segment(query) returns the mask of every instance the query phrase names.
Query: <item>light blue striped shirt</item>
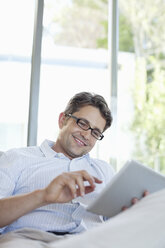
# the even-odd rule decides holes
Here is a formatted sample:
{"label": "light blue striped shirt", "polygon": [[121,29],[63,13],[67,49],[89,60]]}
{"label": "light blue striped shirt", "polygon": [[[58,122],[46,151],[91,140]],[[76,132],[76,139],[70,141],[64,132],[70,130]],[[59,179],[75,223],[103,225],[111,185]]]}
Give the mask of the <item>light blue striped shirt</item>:
{"label": "light blue striped shirt", "polygon": [[103,217],[90,213],[85,210],[85,208],[96,196],[111,179],[114,174],[114,171],[110,165],[101,160],[90,158],[89,154],[71,160],[61,153],[56,153],[51,147],[55,144],[51,141],[45,140],[40,147],[29,147],[9,150],[0,157],[0,198],[27,193],[39,189],[46,187],[54,178],[64,172],[83,170],[85,169],[90,174],[104,181],[102,184],[96,184],[96,188],[94,192],[85,195],[85,196],[76,198],[72,202],[63,204],[52,204],[36,209],[20,218],[5,228],[1,229],[1,232],[5,233],[17,229],[26,227],[39,229],[47,231],[53,231],[77,233],[88,229],[103,221]]}

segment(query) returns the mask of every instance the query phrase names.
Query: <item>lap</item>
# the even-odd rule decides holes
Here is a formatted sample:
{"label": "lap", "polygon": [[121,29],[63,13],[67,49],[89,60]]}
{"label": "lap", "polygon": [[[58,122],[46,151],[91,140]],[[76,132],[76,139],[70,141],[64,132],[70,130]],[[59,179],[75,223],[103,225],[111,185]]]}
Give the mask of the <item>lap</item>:
{"label": "lap", "polygon": [[54,242],[60,240],[64,238],[64,236],[58,236],[47,232],[29,228],[25,228],[18,230],[7,233],[0,236],[0,247],[3,248],[19,248],[17,247],[31,248],[35,247],[36,248],[45,248],[49,247],[49,243],[52,242]]}

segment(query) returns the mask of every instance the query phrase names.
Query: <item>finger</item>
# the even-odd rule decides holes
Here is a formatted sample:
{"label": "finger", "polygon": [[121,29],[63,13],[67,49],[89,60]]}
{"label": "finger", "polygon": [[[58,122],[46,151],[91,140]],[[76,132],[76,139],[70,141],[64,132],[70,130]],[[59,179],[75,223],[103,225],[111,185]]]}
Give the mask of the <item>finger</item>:
{"label": "finger", "polygon": [[146,189],[143,194],[143,198],[144,197],[148,195],[149,195],[149,193]]}
{"label": "finger", "polygon": [[133,205],[137,203],[139,200],[138,198],[134,197],[131,201],[131,202]]}
{"label": "finger", "polygon": [[65,183],[65,186],[69,188],[70,191],[73,198],[76,198],[77,196],[77,185],[76,187],[77,184],[75,179],[71,178],[69,178],[69,181]]}
{"label": "finger", "polygon": [[85,194],[86,194],[90,193],[94,191],[94,188],[90,186],[86,186],[85,189]]}
{"label": "finger", "polygon": [[93,177],[96,184],[97,183],[99,184],[102,183],[103,181],[95,177]]}
{"label": "finger", "polygon": [[[83,180],[84,182],[84,176],[83,178],[81,177],[77,177],[76,180],[77,180],[77,184],[79,189],[78,191],[78,195],[85,196],[83,195],[91,192],[94,191],[95,187],[95,184],[89,186],[85,186]],[[101,182],[103,181],[95,177],[93,177],[95,182],[99,183],[103,183]]]}
{"label": "finger", "polygon": [[85,171],[82,172],[83,176],[83,180],[86,181],[88,181],[91,186],[94,187],[95,187],[95,181],[94,177],[89,174]]}
{"label": "finger", "polygon": [[78,188],[77,194],[81,196],[84,196],[85,192],[84,182],[82,176],[78,176],[76,179],[76,183]]}
{"label": "finger", "polygon": [[101,183],[103,182],[99,179],[90,175],[88,172],[84,170],[85,171],[81,171],[82,175],[83,175],[83,179],[84,181],[88,181],[91,186],[91,187],[95,187],[95,181],[97,183]]}
{"label": "finger", "polygon": [[124,211],[128,209],[128,207],[124,206],[123,206],[121,210]]}

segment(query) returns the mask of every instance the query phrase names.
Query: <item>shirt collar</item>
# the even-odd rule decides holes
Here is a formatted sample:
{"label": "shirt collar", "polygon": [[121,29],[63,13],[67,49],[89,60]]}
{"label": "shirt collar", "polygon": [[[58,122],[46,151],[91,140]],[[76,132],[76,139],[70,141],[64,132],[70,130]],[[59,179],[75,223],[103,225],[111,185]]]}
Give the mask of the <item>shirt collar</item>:
{"label": "shirt collar", "polygon": [[[52,148],[55,143],[55,142],[48,140],[44,140],[42,144],[40,146],[41,151],[42,151],[45,156],[45,157],[49,158],[58,157],[64,158],[67,159],[65,158],[70,159],[68,158],[64,155],[65,154],[55,152]],[[77,160],[85,158],[89,161],[90,161],[90,157],[88,152],[87,154],[86,154],[81,157],[75,158],[75,160]]]}
{"label": "shirt collar", "polygon": [[44,140],[42,144],[40,146],[41,151],[42,151],[45,156],[45,157],[49,158],[53,157],[57,154],[52,148],[55,142],[48,140]]}

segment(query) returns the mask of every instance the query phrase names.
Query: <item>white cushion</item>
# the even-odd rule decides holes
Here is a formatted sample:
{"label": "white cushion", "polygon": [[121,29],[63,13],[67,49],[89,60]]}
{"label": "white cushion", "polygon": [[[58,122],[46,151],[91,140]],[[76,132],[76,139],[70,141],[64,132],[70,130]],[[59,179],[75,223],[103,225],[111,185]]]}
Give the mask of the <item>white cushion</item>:
{"label": "white cushion", "polygon": [[52,242],[50,245],[51,248],[66,248],[70,247],[75,248],[82,248],[86,247],[95,248],[156,248],[165,248],[165,228],[164,230],[165,223],[165,189],[156,193],[150,195],[144,198],[135,205],[129,209],[114,217],[110,220],[100,226],[88,231],[78,235],[72,236],[67,239],[62,240],[57,242]]}

